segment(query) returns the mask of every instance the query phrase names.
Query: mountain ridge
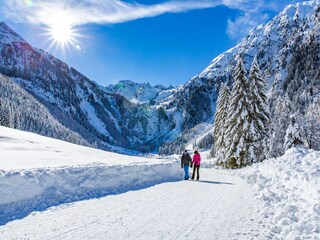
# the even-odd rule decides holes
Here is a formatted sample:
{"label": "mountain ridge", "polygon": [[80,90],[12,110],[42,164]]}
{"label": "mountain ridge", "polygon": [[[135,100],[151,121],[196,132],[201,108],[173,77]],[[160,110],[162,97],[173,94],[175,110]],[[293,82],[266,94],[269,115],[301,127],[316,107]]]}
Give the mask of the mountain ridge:
{"label": "mountain ridge", "polygon": [[[218,92],[222,83],[232,86],[233,79],[233,71],[236,57],[241,56],[247,69],[256,55],[264,77],[268,81],[271,106],[275,105],[282,95],[289,95],[291,101],[303,112],[303,107],[309,104],[320,89],[319,82],[319,46],[320,42],[319,29],[319,9],[320,2],[318,0],[289,5],[269,22],[254,29],[241,41],[234,47],[214,58],[207,68],[184,85],[165,90],[160,88],[149,95],[143,94],[155,88],[147,84],[135,84],[129,95],[120,91],[115,86],[103,87],[89,79],[76,70],[60,60],[41,50],[32,47],[24,39],[14,32],[5,24],[0,24],[0,72],[10,77],[13,81],[21,86],[47,107],[52,115],[62,124],[87,140],[89,135],[96,136],[88,142],[103,148],[112,145],[142,151],[150,151],[155,150],[164,142],[177,142],[177,148],[173,151],[178,152],[184,147],[185,141],[191,137],[193,131],[199,132],[199,124],[212,124]],[[147,90],[136,96],[139,86],[147,86]],[[308,75],[307,81],[303,78]],[[307,64],[308,71],[304,68]]]}
{"label": "mountain ridge", "polygon": [[[63,125],[80,135],[94,145],[100,148],[109,149],[111,145],[142,151],[150,151],[155,148],[157,144],[145,146],[145,143],[152,141],[159,136],[170,130],[170,124],[166,115],[162,110],[154,109],[136,104],[130,102],[120,95],[108,93],[105,88],[92,81],[65,63],[42,50],[34,48],[12,30],[5,24],[2,24],[3,30],[0,31],[0,72],[9,77],[13,81],[29,92],[40,102],[46,106],[51,114]],[[9,42],[8,39],[14,39]]]}
{"label": "mountain ridge", "polygon": [[170,86],[168,87],[162,86],[164,85],[158,84],[153,86],[149,83],[140,83],[134,82],[130,80],[120,80],[120,81],[113,85],[111,84],[105,88],[108,93],[119,94],[123,96],[129,100],[134,103],[140,103],[142,104],[149,103],[164,94],[163,92],[166,91],[173,89],[174,87]]}

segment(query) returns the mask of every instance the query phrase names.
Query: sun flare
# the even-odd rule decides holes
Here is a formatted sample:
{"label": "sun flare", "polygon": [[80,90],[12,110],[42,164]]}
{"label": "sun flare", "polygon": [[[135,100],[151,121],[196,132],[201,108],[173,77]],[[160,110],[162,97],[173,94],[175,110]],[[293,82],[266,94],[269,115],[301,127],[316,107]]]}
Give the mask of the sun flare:
{"label": "sun flare", "polygon": [[49,33],[54,41],[58,42],[56,43],[65,44],[71,42],[73,37],[73,31],[72,27],[65,24],[58,24],[50,26]]}
{"label": "sun flare", "polygon": [[49,48],[55,47],[56,52],[57,51],[61,51],[65,53],[66,48],[74,47],[75,49],[79,50],[80,46],[78,41],[78,38],[82,36],[78,33],[78,31],[73,25],[69,23],[68,18],[63,15],[60,14],[51,19],[50,23],[51,22],[45,30],[45,35],[49,36],[48,37],[48,41],[50,41],[50,45]]}

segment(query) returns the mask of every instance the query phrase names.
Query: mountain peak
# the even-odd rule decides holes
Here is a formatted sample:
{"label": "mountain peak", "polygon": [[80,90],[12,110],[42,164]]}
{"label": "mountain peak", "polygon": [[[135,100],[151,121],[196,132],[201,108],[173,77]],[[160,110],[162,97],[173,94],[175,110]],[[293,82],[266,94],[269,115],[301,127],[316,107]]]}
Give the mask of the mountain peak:
{"label": "mountain peak", "polygon": [[8,26],[5,22],[0,22],[0,41],[3,45],[3,43],[22,42],[26,42],[26,40],[25,40]]}
{"label": "mountain peak", "polygon": [[0,22],[0,28],[9,28],[9,26],[4,22]]}
{"label": "mountain peak", "polygon": [[[309,17],[310,17],[310,15],[314,14],[314,12],[319,6],[320,2],[319,0],[315,0],[317,1],[309,1],[301,2],[290,4],[285,7],[283,11],[278,14],[278,17],[286,16],[287,18],[295,20],[298,17],[302,18]],[[313,8],[315,10],[313,11],[312,10]]]}
{"label": "mountain peak", "polygon": [[[274,53],[276,47],[280,47],[284,44],[289,44],[289,42],[293,41],[294,33],[289,28],[299,28],[294,24],[302,25],[305,20],[310,29],[313,28],[316,23],[314,16],[314,14],[320,6],[320,0],[315,1],[309,1],[296,3],[287,5],[280,13],[267,23],[259,26],[251,30],[245,38],[244,38],[234,47],[214,58],[210,64],[199,76],[201,78],[212,79],[224,74],[232,69],[232,65],[229,64],[238,55],[245,56],[244,63],[248,69],[254,57],[258,54],[262,57],[263,53]],[[288,42],[283,41],[283,36],[288,35]],[[301,34],[305,33],[300,28]],[[266,47],[270,47],[267,52]],[[261,47],[253,47],[258,45]],[[227,70],[227,64],[229,67]]]}
{"label": "mountain peak", "polygon": [[153,86],[148,82],[149,83],[137,83],[130,80],[120,80],[117,84],[113,85],[106,86],[106,90],[111,93],[117,93],[123,96],[129,100],[136,103],[145,103],[157,97],[158,94],[163,91],[168,90],[173,88],[172,86],[166,87],[160,84]]}

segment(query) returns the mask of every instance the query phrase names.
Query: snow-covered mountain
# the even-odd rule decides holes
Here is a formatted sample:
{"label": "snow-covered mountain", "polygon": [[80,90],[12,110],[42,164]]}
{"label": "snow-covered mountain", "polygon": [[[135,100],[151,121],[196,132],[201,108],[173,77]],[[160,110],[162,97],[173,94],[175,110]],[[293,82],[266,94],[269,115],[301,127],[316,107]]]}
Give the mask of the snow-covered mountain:
{"label": "snow-covered mountain", "polygon": [[128,80],[122,80],[117,83],[118,84],[112,85],[110,85],[106,87],[107,92],[111,93],[115,93],[119,94],[123,96],[129,100],[134,103],[150,103],[150,101],[155,101],[156,99],[164,94],[163,92],[169,92],[167,91],[174,88],[172,86],[166,87],[165,86],[158,84],[160,85],[153,86],[149,83],[136,83],[132,81]]}
{"label": "snow-covered mountain", "polygon": [[[78,134],[92,145],[102,148],[111,149],[112,146],[116,146],[141,151],[149,151],[154,149],[158,144],[157,139],[167,133],[173,127],[163,109],[152,108],[148,106],[136,104],[129,101],[125,98],[118,94],[108,92],[104,87],[100,86],[63,62],[44,51],[34,48],[4,23],[0,23],[0,72],[9,77],[14,82],[30,93],[35,99],[45,106],[53,117],[64,126],[73,132]],[[46,135],[62,139],[61,135],[55,134],[49,131]],[[24,130],[35,131],[35,128],[39,128],[38,123],[35,123],[33,128],[23,128]],[[8,111],[14,116],[20,113],[15,111],[15,107],[11,105],[12,111]],[[11,127],[20,127],[15,125],[11,125]]]}
{"label": "snow-covered mountain", "polygon": [[206,122],[212,123],[215,110],[216,101],[221,84],[226,82],[230,87],[233,82],[233,71],[236,64],[236,57],[240,56],[243,60],[247,71],[249,71],[250,65],[256,55],[264,78],[268,81],[269,95],[272,112],[273,114],[275,102],[287,94],[294,106],[298,110],[303,114],[305,108],[314,98],[320,90],[320,1],[314,1],[302,2],[297,4],[289,5],[280,13],[269,22],[254,29],[241,41],[233,48],[223,53],[214,59],[206,69],[177,90],[171,95],[163,99],[160,105],[175,118],[176,128],[180,128],[182,132],[187,132],[199,124]]}
{"label": "snow-covered mountain", "polygon": [[[233,48],[215,58],[205,70],[184,85],[173,89],[166,89],[162,86],[151,86],[147,84],[136,84],[129,81],[122,81],[115,86],[103,87],[90,80],[76,70],[44,51],[34,48],[4,23],[0,23],[0,72],[29,92],[36,99],[47,108],[50,113],[59,123],[80,136],[90,144],[102,148],[110,149],[112,145],[127,148],[150,151],[164,142],[169,142],[170,152],[179,151],[187,144],[191,144],[190,138],[194,135],[199,139],[201,127],[204,123],[203,135],[210,127],[206,126],[213,123],[216,102],[221,83],[226,82],[230,87],[233,81],[233,73],[236,57],[241,56],[247,69],[256,55],[264,77],[268,80],[271,111],[274,117],[275,106],[277,102],[281,102],[283,96],[287,95],[295,108],[303,114],[305,108],[320,91],[320,52],[320,38],[319,33],[320,25],[319,0],[290,5],[265,25],[260,26],[253,30]],[[35,131],[30,128],[24,130]],[[280,126],[284,129],[288,126]],[[175,140],[175,144],[170,143]]]}

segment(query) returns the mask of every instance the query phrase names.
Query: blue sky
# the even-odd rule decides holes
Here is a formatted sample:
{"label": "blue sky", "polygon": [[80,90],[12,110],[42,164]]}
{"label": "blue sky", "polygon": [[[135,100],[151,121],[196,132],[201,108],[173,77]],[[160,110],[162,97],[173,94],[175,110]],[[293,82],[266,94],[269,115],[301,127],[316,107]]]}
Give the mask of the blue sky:
{"label": "blue sky", "polygon": [[[214,57],[234,46],[250,29],[268,21],[280,11],[286,4],[298,2],[293,0],[276,1],[214,0],[174,0],[170,1],[156,0],[123,1],[119,0],[65,0],[3,0],[4,2],[0,7],[0,21],[4,21],[33,45],[50,52],[101,85],[113,84],[122,79],[128,79],[138,82],[149,82],[153,84],[175,85],[183,84],[206,67]],[[72,42],[66,43],[64,51],[60,46],[54,45],[50,47],[51,43],[48,35],[43,34],[53,25],[57,22],[61,25],[68,24],[76,33]]]}

